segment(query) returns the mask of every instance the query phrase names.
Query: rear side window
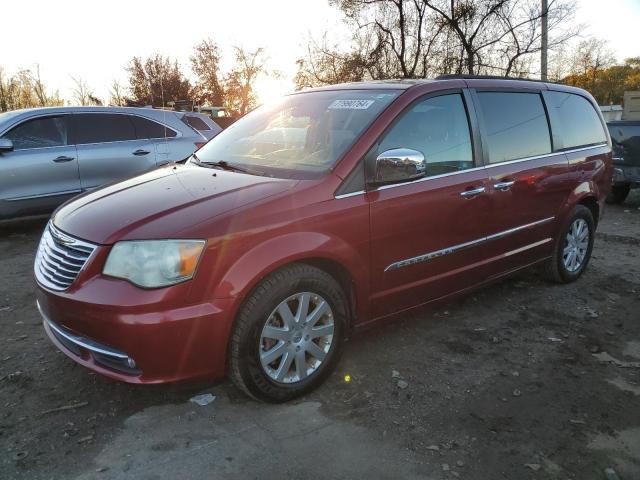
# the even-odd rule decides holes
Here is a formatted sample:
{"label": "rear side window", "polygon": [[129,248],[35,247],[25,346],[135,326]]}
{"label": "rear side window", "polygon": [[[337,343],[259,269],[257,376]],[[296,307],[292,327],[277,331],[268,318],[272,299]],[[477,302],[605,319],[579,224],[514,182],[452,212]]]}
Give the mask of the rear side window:
{"label": "rear side window", "polygon": [[211,127],[202,119],[198,117],[189,115],[185,115],[182,117],[182,121],[191,127],[199,131],[211,130]]}
{"label": "rear side window", "polygon": [[550,107],[555,110],[556,117],[560,123],[559,128],[563,143],[564,148],[573,148],[598,144],[606,142],[606,135],[602,124],[592,104],[585,98],[575,94],[551,91],[547,93],[545,98],[549,99]]}
{"label": "rear side window", "polygon": [[131,116],[130,118],[135,128],[137,139],[147,139],[168,138],[175,137],[177,132],[156,122],[139,116]]}
{"label": "rear side window", "polygon": [[19,150],[60,146],[67,144],[67,124],[66,117],[62,116],[52,117],[39,118],[25,121],[14,128],[4,135],[4,137],[12,140],[15,150]]}
{"label": "rear side window", "polygon": [[479,102],[485,129],[489,163],[495,163],[551,153],[551,143],[548,123],[541,97],[538,93],[492,92],[478,92]]}
{"label": "rear side window", "polygon": [[136,138],[135,128],[128,115],[92,113],[74,115],[73,143],[78,144],[85,144],[135,140]]}
{"label": "rear side window", "polygon": [[426,175],[431,176],[465,169],[473,167],[473,161],[469,125],[463,100],[459,94],[453,94],[429,98],[419,102],[406,111],[385,136],[378,147],[378,154],[390,149],[401,148],[407,148],[419,151],[424,155],[427,163]]}

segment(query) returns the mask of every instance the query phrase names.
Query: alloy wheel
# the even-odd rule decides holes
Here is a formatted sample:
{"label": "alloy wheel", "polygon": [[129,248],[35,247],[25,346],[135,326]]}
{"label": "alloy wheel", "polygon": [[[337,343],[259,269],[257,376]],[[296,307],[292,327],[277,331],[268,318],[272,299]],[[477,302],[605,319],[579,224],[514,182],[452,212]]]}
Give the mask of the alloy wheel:
{"label": "alloy wheel", "polygon": [[583,265],[587,253],[590,237],[589,228],[587,222],[581,218],[577,218],[572,224],[566,236],[563,252],[563,262],[564,266],[568,272],[573,273],[577,272]]}
{"label": "alloy wheel", "polygon": [[277,382],[290,384],[302,381],[315,372],[323,363],[333,343],[334,327],[333,313],[329,304],[322,296],[311,292],[299,292],[285,299],[275,308],[268,318],[261,333],[259,345],[260,361],[263,369],[268,376]]}

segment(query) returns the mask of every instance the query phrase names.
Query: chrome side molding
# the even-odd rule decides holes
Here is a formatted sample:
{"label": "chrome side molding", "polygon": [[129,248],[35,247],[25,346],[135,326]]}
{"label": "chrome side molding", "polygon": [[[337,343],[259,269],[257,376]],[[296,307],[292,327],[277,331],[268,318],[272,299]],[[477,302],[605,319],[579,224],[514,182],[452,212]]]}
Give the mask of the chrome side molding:
{"label": "chrome side molding", "polygon": [[504,237],[523,230],[546,224],[554,220],[556,217],[549,217],[544,219],[503,231],[484,237],[467,242],[417,256],[395,262],[385,268],[384,272],[395,270],[404,267],[432,260],[439,257],[450,254],[472,247],[480,245],[489,241]]}

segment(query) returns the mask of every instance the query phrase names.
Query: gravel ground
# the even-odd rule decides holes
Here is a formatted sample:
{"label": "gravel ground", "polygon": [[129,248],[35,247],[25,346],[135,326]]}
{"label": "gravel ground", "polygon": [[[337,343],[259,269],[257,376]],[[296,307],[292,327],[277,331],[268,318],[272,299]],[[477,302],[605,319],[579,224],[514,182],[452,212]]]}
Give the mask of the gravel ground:
{"label": "gravel ground", "polygon": [[[137,387],[111,382],[78,366],[55,349],[46,338],[35,306],[31,270],[35,249],[45,220],[29,220],[0,224],[0,479],[60,479],[263,478],[581,479],[605,479],[605,468],[612,468],[621,480],[640,479],[640,192],[636,191],[623,206],[609,207],[600,226],[589,271],[576,283],[564,286],[546,284],[531,270],[446,305],[420,310],[351,340],[336,372],[318,391],[287,405],[263,405],[246,399],[229,383],[171,386]],[[213,393],[217,398],[205,407],[188,400],[200,393]]]}

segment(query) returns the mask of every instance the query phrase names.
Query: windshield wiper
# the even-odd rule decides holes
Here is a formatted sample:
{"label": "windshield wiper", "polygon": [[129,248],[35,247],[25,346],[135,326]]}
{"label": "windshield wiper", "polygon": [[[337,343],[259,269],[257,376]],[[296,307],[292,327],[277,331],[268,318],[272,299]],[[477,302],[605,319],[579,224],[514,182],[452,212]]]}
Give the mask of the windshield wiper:
{"label": "windshield wiper", "polygon": [[220,169],[253,175],[262,176],[267,176],[266,173],[259,171],[239,166],[235,164],[232,164],[224,160],[217,161],[213,162],[202,162],[196,157],[197,163],[211,168],[218,168]]}

